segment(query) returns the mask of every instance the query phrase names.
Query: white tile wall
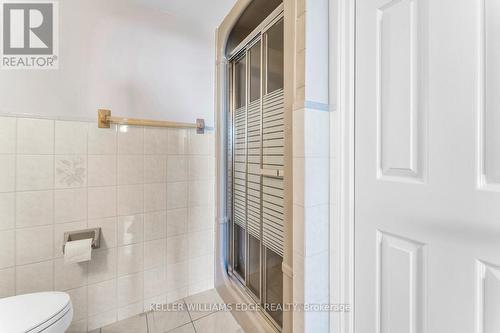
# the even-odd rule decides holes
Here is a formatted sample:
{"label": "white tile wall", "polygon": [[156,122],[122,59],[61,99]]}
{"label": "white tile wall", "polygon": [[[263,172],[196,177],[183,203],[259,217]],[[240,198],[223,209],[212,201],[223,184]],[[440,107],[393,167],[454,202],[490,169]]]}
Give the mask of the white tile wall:
{"label": "white tile wall", "polygon": [[65,223],[87,219],[87,188],[79,188],[77,189],[67,189],[54,191],[54,223]]}
{"label": "white tile wall", "polygon": [[16,190],[19,191],[44,190],[54,188],[54,157],[50,155],[18,155],[16,163]]}
{"label": "white tile wall", "polygon": [[41,291],[52,290],[54,285],[54,278],[53,261],[45,261],[37,263],[21,266],[16,266],[16,294],[20,294],[31,293]]}
{"label": "white tile wall", "polygon": [[16,164],[15,155],[0,155],[0,192],[9,192],[14,191],[15,187],[15,170]]}
{"label": "white tile wall", "polygon": [[143,214],[138,214],[136,215],[124,216],[120,216],[118,219],[117,231],[118,229],[117,237],[118,245],[122,246],[142,242],[143,240],[143,229],[144,231]]}
{"label": "white tile wall", "polygon": [[6,297],[11,296],[15,294],[15,269],[13,266],[12,268],[4,269],[0,270],[0,286],[2,286],[2,288],[0,288],[0,297]]}
{"label": "white tile wall", "polygon": [[42,225],[51,225],[54,218],[54,191],[50,190],[50,191],[20,192],[17,193],[16,198],[16,227],[20,228],[37,226]]}
{"label": "white tile wall", "polygon": [[0,193],[0,230],[10,229],[14,228],[15,220],[15,193]]}
{"label": "white tile wall", "polygon": [[54,122],[49,120],[20,118],[21,119],[17,119],[17,153],[26,155],[41,154],[54,154]]}
{"label": "white tile wall", "polygon": [[16,154],[16,118],[6,118],[0,124],[0,154]]}
{"label": "white tile wall", "polygon": [[[328,22],[327,0],[298,0],[296,10],[295,53],[296,57],[295,68],[295,84],[296,90],[294,98],[293,121],[293,267],[294,274],[293,283],[293,303],[328,304],[329,274],[329,223],[330,147],[330,111],[305,108],[306,101],[328,105],[328,62],[327,55],[324,51],[325,40],[329,37],[323,33]],[[328,330],[329,313],[306,312],[293,315],[293,326],[295,332],[324,332]]]}
{"label": "white tile wall", "polygon": [[[129,127],[125,126],[100,129],[94,123],[0,116],[0,297],[47,290],[60,290],[68,292],[72,299],[75,313],[73,327],[91,330],[134,315],[148,308],[151,301],[173,301],[199,291],[213,287],[214,232],[213,187],[214,182],[213,133],[198,135],[192,130]],[[91,262],[67,265],[63,261],[62,242],[64,232],[92,227],[102,227],[101,248],[93,251]]]}

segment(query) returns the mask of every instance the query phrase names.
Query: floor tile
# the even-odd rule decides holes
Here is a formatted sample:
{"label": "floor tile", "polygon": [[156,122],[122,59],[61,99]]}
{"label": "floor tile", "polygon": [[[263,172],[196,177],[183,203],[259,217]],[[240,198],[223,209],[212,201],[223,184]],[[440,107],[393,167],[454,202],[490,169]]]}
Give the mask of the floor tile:
{"label": "floor tile", "polygon": [[215,289],[211,289],[202,293],[190,296],[185,299],[189,313],[193,321],[201,318],[217,310],[217,306],[213,306],[217,304],[219,308],[225,303]]}
{"label": "floor tile", "polygon": [[[221,332],[228,333],[245,333],[230,312],[221,311],[217,312],[209,312],[212,310],[217,310],[217,307],[210,307],[210,305],[215,304],[220,308],[223,303],[222,299],[215,289],[198,294],[186,298],[186,299],[164,306],[161,311],[149,312],[123,320],[93,331],[91,333],[217,333]],[[208,305],[206,311],[188,311],[188,305],[199,305],[203,306]]]}
{"label": "floor tile", "polygon": [[126,319],[105,327],[101,329],[101,333],[148,333],[147,325],[146,320],[146,316],[140,315],[141,316],[136,316]]}
{"label": "floor tile", "polygon": [[197,333],[218,333],[222,332],[227,333],[244,333],[243,329],[240,327],[230,312],[222,312],[217,312],[204,317],[198,320],[194,321],[194,325]]}
{"label": "floor tile", "polygon": [[183,326],[177,328],[170,331],[167,332],[169,333],[196,333],[196,332],[192,323],[190,323]]}
{"label": "floor tile", "polygon": [[148,312],[145,313],[145,314],[147,322],[148,329],[148,333],[155,333],[154,317],[154,313],[150,311]]}
{"label": "floor tile", "polygon": [[163,333],[182,326],[192,321],[189,315],[183,302],[178,303],[174,303],[174,305],[167,305],[164,311],[156,311],[152,313],[153,317],[152,326],[149,333]]}

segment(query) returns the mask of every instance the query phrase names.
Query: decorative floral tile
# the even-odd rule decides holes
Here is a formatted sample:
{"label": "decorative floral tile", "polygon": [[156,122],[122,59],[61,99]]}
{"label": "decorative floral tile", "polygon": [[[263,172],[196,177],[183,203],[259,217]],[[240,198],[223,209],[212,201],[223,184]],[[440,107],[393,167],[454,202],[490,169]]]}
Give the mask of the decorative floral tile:
{"label": "decorative floral tile", "polygon": [[55,171],[55,176],[56,188],[68,188],[81,187],[86,185],[87,173],[87,167],[86,158],[82,156],[56,156]]}

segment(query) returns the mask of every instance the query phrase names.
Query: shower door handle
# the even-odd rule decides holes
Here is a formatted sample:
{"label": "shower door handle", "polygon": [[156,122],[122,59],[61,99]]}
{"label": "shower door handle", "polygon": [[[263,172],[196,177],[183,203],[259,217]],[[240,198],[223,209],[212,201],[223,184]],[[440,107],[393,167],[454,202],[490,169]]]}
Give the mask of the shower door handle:
{"label": "shower door handle", "polygon": [[283,170],[275,169],[261,169],[261,175],[264,176],[278,178],[283,178],[284,174],[284,172]]}

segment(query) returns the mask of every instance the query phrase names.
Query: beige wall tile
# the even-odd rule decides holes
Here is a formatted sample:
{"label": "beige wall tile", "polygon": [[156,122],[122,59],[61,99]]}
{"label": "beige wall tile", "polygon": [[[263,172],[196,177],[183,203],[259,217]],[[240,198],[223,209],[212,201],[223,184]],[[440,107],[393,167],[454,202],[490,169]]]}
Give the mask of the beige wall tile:
{"label": "beige wall tile", "polygon": [[108,129],[102,129],[97,127],[97,124],[89,124],[88,133],[88,154],[93,155],[113,155],[117,153],[117,128],[114,124]]}
{"label": "beige wall tile", "polygon": [[114,155],[88,155],[88,185],[93,187],[98,186],[112,186],[117,184],[117,157]]}
{"label": "beige wall tile", "polygon": [[49,291],[54,289],[53,261],[47,261],[23,266],[16,266],[16,293],[21,294],[32,293],[44,291]]}
{"label": "beige wall tile", "polygon": [[97,187],[95,188],[88,188],[88,219],[97,219],[116,216],[117,210],[117,187]]}
{"label": "beige wall tile", "polygon": [[124,185],[118,187],[118,215],[122,216],[135,214],[142,213],[144,209],[143,200],[144,192],[144,188],[143,183],[139,185]]}
{"label": "beige wall tile", "polygon": [[15,193],[0,193],[0,230],[2,230],[14,228],[15,224]]}
{"label": "beige wall tile", "polygon": [[0,155],[0,192],[11,192],[15,190],[16,170],[16,160],[15,155]]}
{"label": "beige wall tile", "polygon": [[55,154],[87,154],[87,138],[88,122],[55,121]]}
{"label": "beige wall tile", "polygon": [[175,291],[183,288],[187,288],[189,281],[189,266],[187,261],[176,263],[167,265],[166,274],[166,288],[167,292]]}
{"label": "beige wall tile", "polygon": [[16,136],[17,118],[13,117],[0,117],[0,154],[16,154]]}
{"label": "beige wall tile", "polygon": [[188,208],[181,208],[179,209],[175,209],[167,211],[167,235],[168,237],[185,234],[187,232],[187,228]]}
{"label": "beige wall tile", "polygon": [[167,179],[167,159],[166,155],[145,155],[144,158],[144,183],[165,183]]}
{"label": "beige wall tile", "polygon": [[144,256],[144,251],[142,243],[138,243],[121,247],[118,248],[118,276],[122,276],[138,272],[143,270]]}
{"label": "beige wall tile", "polygon": [[144,270],[145,270],[160,266],[165,265],[166,247],[166,239],[160,239],[158,240],[149,241],[144,243]]}
{"label": "beige wall tile", "polygon": [[189,168],[188,177],[190,181],[199,180],[205,180],[209,178],[210,172],[209,163],[210,165],[210,160],[209,156],[189,156]]}
{"label": "beige wall tile", "polygon": [[189,260],[189,269],[188,267],[189,275],[189,284],[197,283],[205,280],[213,278],[213,265],[214,261],[213,259],[213,255],[206,255]]}
{"label": "beige wall tile", "polygon": [[185,129],[168,129],[167,152],[170,155],[178,155],[187,154],[188,148],[188,131]]}
{"label": "beige wall tile", "polygon": [[[91,331],[111,324],[117,321],[117,310],[116,308],[111,310],[99,313],[99,314],[89,316],[88,319],[88,330]],[[91,332],[94,333],[98,333],[96,332]]]}
{"label": "beige wall tile", "polygon": [[144,240],[147,241],[151,240],[164,238],[166,237],[167,219],[167,215],[166,211],[159,211],[157,212],[150,212],[144,214]]}
{"label": "beige wall tile", "polygon": [[85,220],[87,217],[87,197],[88,193],[86,188],[79,188],[81,189],[76,189],[54,190],[54,219],[55,223],[64,223]]}
{"label": "beige wall tile", "polygon": [[207,204],[212,203],[214,198],[214,194],[213,181],[203,180],[198,181],[190,181],[189,184],[189,202],[188,200],[190,206],[199,206]]}
{"label": "beige wall tile", "polygon": [[102,249],[93,251],[92,256],[92,260],[88,264],[88,284],[93,284],[115,278],[116,277],[117,259],[117,251],[115,247],[110,249]]}
{"label": "beige wall tile", "polygon": [[21,191],[30,191],[52,189],[54,188],[54,157],[50,155],[18,155],[16,167],[16,190]]}
{"label": "beige wall tile", "polygon": [[[142,312],[148,301],[163,302],[187,296],[188,290],[201,290],[213,284],[213,266],[202,272],[204,266],[213,264],[213,135],[194,135],[194,131],[114,126],[111,129],[98,129],[95,123],[0,117],[0,298],[19,293],[55,290],[67,291],[71,295],[75,313],[70,332],[86,332]],[[86,263],[64,265],[62,246],[64,232],[101,226],[101,248],[92,251],[92,260]],[[198,255],[212,260],[197,270],[188,259]],[[199,279],[192,278],[191,273],[200,275]]]}
{"label": "beige wall tile", "polygon": [[[87,319],[83,319],[81,320],[73,321],[68,329],[69,330],[65,333],[86,333],[88,332],[87,325]],[[97,332],[93,332],[91,333],[95,333]]]}
{"label": "beige wall tile", "polygon": [[144,181],[144,155],[118,155],[118,185],[137,184],[142,184]]}
{"label": "beige wall tile", "polygon": [[[117,320],[120,321],[124,321],[123,324],[128,329],[130,329],[130,324],[129,326],[125,319],[133,317],[139,315],[143,313],[143,302],[141,299],[141,301],[127,305],[123,307],[119,307],[117,311]],[[143,321],[144,325],[141,329],[147,330],[146,317],[141,315],[138,319]]]}
{"label": "beige wall tile", "polygon": [[11,267],[15,265],[15,230],[10,230],[8,231],[0,231],[0,244],[2,251],[0,251],[0,269]]}
{"label": "beige wall tile", "polygon": [[214,209],[212,205],[206,205],[204,206],[193,206],[189,207],[188,222],[188,231],[191,232],[204,230],[211,229],[213,230],[215,221],[214,220],[214,212],[213,214]]}
{"label": "beige wall tile", "polygon": [[153,184],[144,184],[144,212],[161,211],[166,210],[167,200],[166,196],[167,188],[167,183],[157,183]]}
{"label": "beige wall tile", "polygon": [[187,260],[189,256],[188,249],[188,235],[184,234],[185,235],[180,235],[167,238],[167,253],[166,258],[167,264],[178,263]]}
{"label": "beige wall tile", "polygon": [[208,155],[210,150],[209,145],[210,142],[206,139],[208,137],[196,133],[196,130],[190,130],[192,129],[188,130],[189,136],[189,146],[188,153],[191,155]]}
{"label": "beige wall tile", "polygon": [[116,308],[117,302],[117,284],[116,280],[112,279],[107,281],[89,285],[88,288],[88,312],[89,316],[103,313]]}
{"label": "beige wall tile", "polygon": [[144,278],[143,271],[135,274],[125,276],[118,278],[118,306],[121,307],[143,300],[143,290]]}
{"label": "beige wall tile", "polygon": [[87,262],[71,264],[66,264],[62,258],[54,260],[54,267],[55,289],[63,291],[70,289],[78,288],[87,284],[87,269],[88,265]]}
{"label": "beige wall tile", "polygon": [[213,246],[214,248],[213,237],[213,230],[205,230],[203,231],[193,232],[189,234],[188,243],[188,248],[189,258],[194,258],[205,255],[209,253],[214,253]]}
{"label": "beige wall tile", "polygon": [[54,121],[41,119],[27,118],[19,118],[17,121],[17,154],[54,154]]}
{"label": "beige wall tile", "polygon": [[53,256],[53,226],[44,226],[40,227],[23,229],[16,230],[16,265],[22,265],[46,260],[50,260]]}
{"label": "beige wall tile", "polygon": [[11,268],[5,269],[0,270],[0,298],[8,297],[16,295],[15,294],[15,269],[16,268],[12,267]]}
{"label": "beige wall tile", "polygon": [[144,220],[144,216],[141,214],[137,214],[139,215],[122,216],[118,218],[117,231],[117,242],[118,246],[128,245],[130,244],[139,243],[143,241]]}
{"label": "beige wall tile", "polygon": [[[68,293],[72,302],[73,308],[73,322],[82,320],[87,318],[87,285],[79,288],[68,290],[65,291]],[[86,324],[85,327],[86,329]]]}
{"label": "beige wall tile", "polygon": [[174,183],[167,183],[167,210],[187,207],[188,183],[186,182],[178,182]]}
{"label": "beige wall tile", "polygon": [[16,196],[16,227],[30,227],[53,224],[54,220],[54,191],[37,191],[35,192],[18,192]]}
{"label": "beige wall tile", "polygon": [[144,298],[149,299],[162,295],[166,292],[166,265],[162,265],[156,267],[152,269],[146,270],[144,272]]}
{"label": "beige wall tile", "polygon": [[147,155],[152,155],[167,154],[168,129],[164,128],[144,128],[144,153]]}
{"label": "beige wall tile", "polygon": [[118,154],[144,154],[144,129],[140,127],[126,126],[119,126],[118,131]]}
{"label": "beige wall tile", "polygon": [[171,155],[173,156],[168,156],[167,161],[167,182],[173,182],[188,181],[188,157],[180,155]]}

